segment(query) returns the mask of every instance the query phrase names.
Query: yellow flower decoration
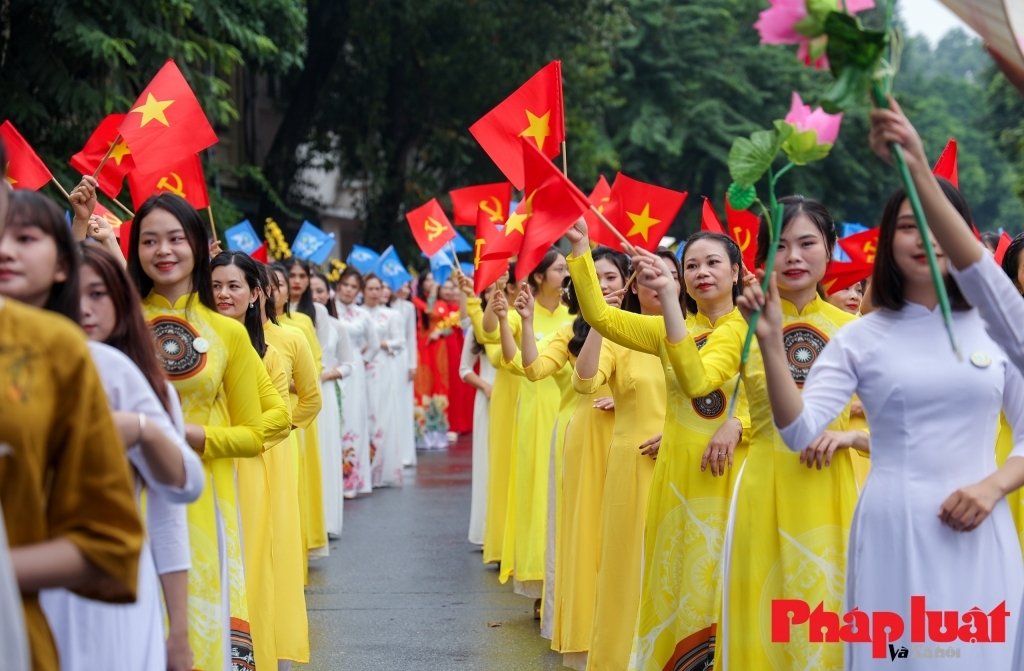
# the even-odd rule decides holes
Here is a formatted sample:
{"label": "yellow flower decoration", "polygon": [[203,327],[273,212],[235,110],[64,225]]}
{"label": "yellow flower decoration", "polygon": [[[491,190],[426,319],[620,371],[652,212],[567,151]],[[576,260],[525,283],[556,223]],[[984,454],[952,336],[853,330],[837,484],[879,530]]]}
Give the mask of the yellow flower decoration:
{"label": "yellow flower decoration", "polygon": [[346,264],[337,259],[332,258],[330,261],[330,266],[331,268],[325,275],[329,282],[333,284],[337,282],[340,278],[342,271],[344,271],[347,266]]}
{"label": "yellow flower decoration", "polygon": [[265,221],[265,235],[268,245],[268,251],[275,261],[286,259],[292,256],[290,248],[279,226],[273,219],[268,217]]}

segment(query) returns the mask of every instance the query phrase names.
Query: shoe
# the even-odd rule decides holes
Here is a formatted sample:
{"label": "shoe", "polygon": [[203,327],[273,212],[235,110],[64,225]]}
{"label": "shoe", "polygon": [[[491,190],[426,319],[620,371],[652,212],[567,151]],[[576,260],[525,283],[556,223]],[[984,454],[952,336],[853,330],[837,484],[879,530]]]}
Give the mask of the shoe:
{"label": "shoe", "polygon": [[449,431],[447,434],[447,439],[449,443],[455,443],[458,439],[458,434],[454,432]]}

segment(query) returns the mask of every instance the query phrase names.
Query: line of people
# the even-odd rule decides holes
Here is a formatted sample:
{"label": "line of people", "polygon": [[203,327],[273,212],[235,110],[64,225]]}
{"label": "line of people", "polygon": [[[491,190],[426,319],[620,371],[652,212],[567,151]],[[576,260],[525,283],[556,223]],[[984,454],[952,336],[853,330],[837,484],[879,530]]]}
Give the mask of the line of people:
{"label": "line of people", "polygon": [[[486,454],[488,469],[474,471],[473,520],[483,517],[483,562],[500,564],[499,580],[534,602],[542,633],[569,668],[599,671],[682,669],[867,669],[891,662],[886,644],[915,668],[933,663],[932,649],[909,645],[929,641],[963,660],[950,668],[1020,668],[1024,631],[1024,522],[1018,490],[1024,482],[1024,439],[1012,432],[1023,416],[1024,310],[1024,235],[1015,240],[1000,270],[974,237],[967,200],[952,184],[932,174],[916,132],[896,105],[872,115],[871,146],[885,160],[892,142],[902,146],[929,223],[952,305],[963,361],[950,349],[924,249],[906,192],[895,191],[881,214],[877,256],[871,281],[827,297],[820,285],[836,245],[835,222],[823,203],[797,195],[780,199],[784,216],[769,294],[761,293],[762,272],[744,268],[740,249],[725,235],[700,231],[687,240],[680,259],[666,249],[626,256],[607,247],[592,248],[582,219],[566,235],[573,253],[567,258],[553,247],[521,287],[503,280],[474,297],[471,282],[461,282],[472,324],[471,348],[489,376],[487,393],[476,396],[476,413],[490,423],[474,431],[474,456]],[[878,613],[897,614],[907,628],[871,629],[867,622]],[[770,247],[768,224],[762,220],[755,264],[763,269]],[[755,309],[763,307],[748,360],[740,357]]]}
{"label": "line of people", "polygon": [[193,206],[172,193],[152,197],[136,212],[124,258],[107,221],[95,215],[96,181],[86,176],[69,197],[74,214],[71,227],[57,203],[36,192],[12,191],[0,180],[0,378],[0,494],[7,539],[0,547],[0,605],[4,626],[4,658],[16,669],[153,669],[221,671],[290,668],[292,662],[309,663],[310,647],[304,590],[311,561],[329,555],[329,544],[342,534],[344,499],[403,483],[403,467],[415,464],[414,389],[417,367],[417,308],[377,277],[346,270],[334,295],[326,277],[296,257],[265,265],[240,252],[220,252]]}

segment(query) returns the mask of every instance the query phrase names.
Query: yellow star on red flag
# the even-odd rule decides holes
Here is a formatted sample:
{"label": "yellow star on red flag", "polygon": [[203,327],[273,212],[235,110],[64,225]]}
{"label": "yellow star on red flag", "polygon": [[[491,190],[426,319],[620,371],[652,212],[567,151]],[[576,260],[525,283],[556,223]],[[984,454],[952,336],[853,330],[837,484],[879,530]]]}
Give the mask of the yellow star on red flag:
{"label": "yellow star on red flag", "polygon": [[163,111],[176,101],[173,100],[159,101],[150,92],[145,103],[131,110],[132,113],[137,112],[143,114],[140,123],[140,128],[146,126],[150,121],[157,120],[168,128],[170,125]]}
{"label": "yellow star on red flag", "polygon": [[648,241],[649,228],[662,222],[661,220],[650,217],[650,203],[646,203],[642,211],[638,214],[631,213],[627,211],[627,215],[634,224],[627,234],[627,238],[638,234],[642,236],[645,241]]}
{"label": "yellow star on red flag", "polygon": [[550,122],[550,110],[541,116],[536,116],[530,110],[525,110],[529,126],[518,135],[521,137],[529,137],[533,138],[537,145],[539,150],[543,151],[544,143],[545,139],[551,135]]}

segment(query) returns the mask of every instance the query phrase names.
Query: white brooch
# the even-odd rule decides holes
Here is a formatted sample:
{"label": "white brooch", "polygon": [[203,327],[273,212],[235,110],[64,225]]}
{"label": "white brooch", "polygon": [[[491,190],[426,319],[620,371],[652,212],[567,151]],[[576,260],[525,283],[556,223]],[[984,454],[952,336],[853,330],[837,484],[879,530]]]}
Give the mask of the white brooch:
{"label": "white brooch", "polygon": [[193,347],[195,351],[201,354],[208,352],[209,348],[209,342],[205,338],[199,337],[193,341]]}

